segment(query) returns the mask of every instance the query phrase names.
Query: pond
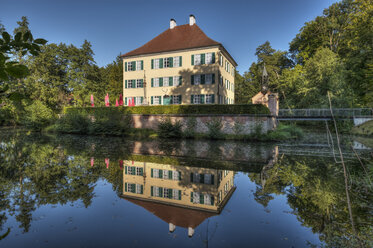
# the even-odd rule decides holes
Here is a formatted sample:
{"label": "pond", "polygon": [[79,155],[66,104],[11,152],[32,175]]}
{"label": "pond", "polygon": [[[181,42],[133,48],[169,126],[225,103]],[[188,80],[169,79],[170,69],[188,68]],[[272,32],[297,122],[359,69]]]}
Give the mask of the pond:
{"label": "pond", "polygon": [[172,141],[146,140],[129,140],[124,138],[63,135],[58,136],[2,131],[0,135],[0,247],[187,247],[370,247],[373,243],[373,193],[360,178],[366,178],[366,171],[355,157],[358,153],[366,167],[371,157],[371,149],[357,142],[353,143],[355,153],[348,144],[343,147],[349,175],[348,186],[350,195],[351,215],[348,210],[342,164],[336,162],[333,150],[327,142],[321,143],[250,143],[227,141],[183,140]]}

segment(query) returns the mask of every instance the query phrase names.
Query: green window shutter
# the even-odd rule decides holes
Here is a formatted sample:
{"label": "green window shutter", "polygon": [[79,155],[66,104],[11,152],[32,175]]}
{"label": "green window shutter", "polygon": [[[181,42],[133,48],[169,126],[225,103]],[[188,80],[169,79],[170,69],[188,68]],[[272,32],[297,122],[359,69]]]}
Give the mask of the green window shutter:
{"label": "green window shutter", "polygon": [[127,97],[125,97],[125,105],[127,105]]}
{"label": "green window shutter", "polygon": [[201,64],[205,64],[205,54],[201,54]]}
{"label": "green window shutter", "polygon": [[212,84],[216,83],[215,82],[215,73],[213,73],[212,76]]}
{"label": "green window shutter", "polygon": [[163,78],[161,78],[163,77],[159,78],[159,86],[162,87],[163,85]]}
{"label": "green window shutter", "polygon": [[171,199],[172,199],[172,189],[168,189],[168,198]]}
{"label": "green window shutter", "polygon": [[143,194],[143,185],[141,185],[140,194]]}
{"label": "green window shutter", "polygon": [[191,192],[191,202],[193,202],[193,192]]}
{"label": "green window shutter", "polygon": [[151,82],[151,87],[154,87],[154,79],[152,77]]}
{"label": "green window shutter", "polygon": [[154,194],[153,191],[154,193],[154,188],[155,187],[151,186],[151,196],[155,195]]}
{"label": "green window shutter", "polygon": [[132,88],[136,88],[137,87],[137,83],[136,80],[132,80]]}
{"label": "green window shutter", "polygon": [[214,203],[214,198],[215,197],[211,196],[211,204],[213,207]]}
{"label": "green window shutter", "polygon": [[173,86],[173,77],[169,77],[169,86]]}
{"label": "green window shutter", "polygon": [[205,102],[205,95],[200,95],[201,100],[201,104],[204,104]]}
{"label": "green window shutter", "polygon": [[151,103],[153,106],[153,96],[151,96]]}
{"label": "green window shutter", "polygon": [[179,85],[182,85],[182,76],[179,76]]}
{"label": "green window shutter", "polygon": [[151,62],[151,69],[154,69],[154,59],[152,59]]}
{"label": "green window shutter", "polygon": [[125,166],[125,174],[127,174],[127,166]]}
{"label": "green window shutter", "polygon": [[180,95],[178,96],[179,100],[179,104],[183,103],[182,102],[182,95]]}
{"label": "green window shutter", "polygon": [[204,204],[204,194],[200,194],[200,204]]}
{"label": "green window shutter", "polygon": [[215,63],[215,53],[213,51],[212,56],[212,63]]}
{"label": "green window shutter", "polygon": [[193,104],[194,100],[194,95],[191,95],[191,104]]}
{"label": "green window shutter", "polygon": [[191,75],[191,85],[194,85],[194,75]]}
{"label": "green window shutter", "polygon": [[132,167],[132,175],[136,175],[136,167]]}
{"label": "green window shutter", "polygon": [[141,70],[143,70],[143,59],[141,62]]}
{"label": "green window shutter", "polygon": [[127,192],[127,183],[125,183],[125,192]]}
{"label": "green window shutter", "polygon": [[178,190],[178,199],[181,200],[181,190]]}
{"label": "green window shutter", "polygon": [[173,172],[172,171],[168,171],[168,179],[172,179],[172,176]]}
{"label": "green window shutter", "polygon": [[201,84],[205,84],[205,74],[202,74],[201,77]]}
{"label": "green window shutter", "polygon": [[139,168],[139,175],[142,176],[143,176],[143,168]]}
{"label": "green window shutter", "polygon": [[132,186],[132,191],[130,192],[135,193],[136,193],[136,184],[132,184],[131,188]]}
{"label": "green window shutter", "polygon": [[178,175],[178,180],[181,180],[181,172],[179,170]]}
{"label": "green window shutter", "polygon": [[179,67],[183,66],[182,65],[182,56],[179,56]]}
{"label": "green window shutter", "polygon": [[141,79],[141,88],[145,87],[144,86],[144,81],[145,80]]}
{"label": "green window shutter", "polygon": [[215,95],[214,94],[210,95],[212,96],[212,100],[211,100],[214,105],[215,101]]}
{"label": "green window shutter", "polygon": [[125,88],[127,88],[127,80],[125,80]]}
{"label": "green window shutter", "polygon": [[159,68],[163,68],[163,58],[162,58],[160,59],[159,60]]}
{"label": "green window shutter", "polygon": [[204,183],[204,174],[200,174],[200,183]]}
{"label": "green window shutter", "polygon": [[173,96],[172,95],[168,96],[170,97],[170,104],[173,104]]}
{"label": "green window shutter", "polygon": [[194,65],[194,55],[191,55],[191,64]]}
{"label": "green window shutter", "polygon": [[136,61],[132,61],[134,62],[131,62],[132,66],[132,71],[135,71],[136,69]]}
{"label": "green window shutter", "polygon": [[159,195],[157,196],[162,197],[163,197],[163,188],[161,187],[159,187]]}
{"label": "green window shutter", "polygon": [[141,105],[143,102],[144,97],[141,97]]}
{"label": "green window shutter", "polygon": [[190,182],[193,182],[193,173],[190,173]]}
{"label": "green window shutter", "polygon": [[153,167],[151,170],[151,178],[153,178]]}
{"label": "green window shutter", "polygon": [[173,67],[173,57],[170,57],[169,59],[170,67]]}
{"label": "green window shutter", "polygon": [[127,62],[125,62],[125,70],[127,73]]}
{"label": "green window shutter", "polygon": [[159,178],[163,178],[163,170],[159,170]]}

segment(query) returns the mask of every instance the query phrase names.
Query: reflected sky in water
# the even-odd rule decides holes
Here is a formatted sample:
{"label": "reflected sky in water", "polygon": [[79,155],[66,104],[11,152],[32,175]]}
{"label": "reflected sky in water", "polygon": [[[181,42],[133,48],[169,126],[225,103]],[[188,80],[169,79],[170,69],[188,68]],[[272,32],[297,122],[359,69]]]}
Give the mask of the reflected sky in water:
{"label": "reflected sky in water", "polygon": [[[119,138],[73,136],[69,135],[59,136],[26,135],[22,133],[0,133],[0,247],[220,247],[282,247],[345,246],[358,244],[353,235],[344,194],[343,173],[335,164],[328,150],[303,144],[270,144],[211,141],[136,141]],[[352,202],[357,234],[363,245],[369,246],[372,241],[372,191],[358,196],[352,194]],[[353,174],[361,173],[352,157],[345,153]],[[367,147],[357,151],[365,157]],[[360,185],[352,185],[353,189],[360,192]]]}

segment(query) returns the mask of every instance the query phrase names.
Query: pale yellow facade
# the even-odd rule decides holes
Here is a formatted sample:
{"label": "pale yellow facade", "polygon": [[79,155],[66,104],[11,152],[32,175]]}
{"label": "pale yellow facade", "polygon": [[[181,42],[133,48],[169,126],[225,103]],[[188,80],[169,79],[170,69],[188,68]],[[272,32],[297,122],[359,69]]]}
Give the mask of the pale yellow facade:
{"label": "pale yellow facade", "polygon": [[[124,161],[123,180],[123,195],[127,197],[131,197],[143,200],[181,207],[219,213],[227,202],[234,191],[234,173],[233,171],[183,166],[178,166],[146,162],[128,161]],[[172,194],[159,193],[160,187],[163,191],[168,190],[172,190]],[[165,175],[160,178],[159,175],[160,171]],[[200,178],[203,174],[203,179]]]}
{"label": "pale yellow facade", "polygon": [[[209,103],[220,104],[234,104],[234,92],[235,84],[234,80],[235,62],[225,50],[220,46],[209,47],[192,49],[169,52],[157,53],[127,57],[123,57],[123,67],[124,65],[123,76],[124,80],[123,85],[123,94],[125,105],[130,105],[131,101],[136,105],[163,105],[168,103],[164,99],[168,96],[181,96],[173,99],[170,104],[205,104]],[[168,58],[170,57],[174,58],[176,57],[181,58],[181,66],[177,67],[155,69],[154,61],[161,58]],[[196,65],[192,65],[192,55],[207,54],[214,53],[215,62],[210,64]],[[206,84],[192,85],[192,75],[213,75],[214,83]],[[152,82],[158,78],[168,78],[173,77],[173,86],[164,86],[158,87],[152,86]],[[144,84],[133,87],[129,85],[129,80],[143,80]],[[128,67],[133,61],[138,61],[136,70],[130,71]],[[181,85],[175,86],[175,78],[181,77]],[[199,102],[194,96],[203,95],[203,102]],[[160,96],[161,97],[158,101],[154,100]]]}

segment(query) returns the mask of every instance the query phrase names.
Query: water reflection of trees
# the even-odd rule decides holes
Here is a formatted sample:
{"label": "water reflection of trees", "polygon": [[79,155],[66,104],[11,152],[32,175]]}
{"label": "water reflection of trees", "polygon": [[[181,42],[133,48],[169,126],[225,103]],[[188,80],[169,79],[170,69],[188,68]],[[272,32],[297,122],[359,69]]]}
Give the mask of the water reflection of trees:
{"label": "water reflection of trees", "polygon": [[[272,167],[265,167],[261,175],[252,173],[248,176],[257,183],[257,188],[254,196],[256,201],[266,207],[274,195],[278,195],[283,194],[287,196],[288,202],[294,213],[303,225],[311,228],[313,232],[319,233],[320,240],[324,241],[327,247],[371,247],[373,244],[373,216],[372,212],[373,206],[373,191],[357,189],[357,185],[352,181],[350,181],[350,190],[353,194],[352,199],[353,214],[358,238],[353,232],[349,217],[346,200],[342,167],[329,159],[296,157],[289,157],[285,156],[277,163]],[[350,174],[364,176],[361,167],[354,164],[350,164]]]}
{"label": "water reflection of trees", "polygon": [[94,196],[93,190],[96,182],[101,176],[110,182],[113,181],[114,189],[119,193],[121,189],[122,181],[118,166],[113,166],[108,170],[103,166],[97,166],[91,167],[89,161],[85,155],[80,156],[78,155],[69,156],[64,149],[51,139],[43,136],[27,135],[23,133],[8,135],[1,134],[0,139],[0,231],[3,231],[3,226],[7,219],[6,211],[11,215],[15,215],[15,219],[20,223],[20,227],[24,232],[28,232],[32,221],[32,214],[38,207],[48,204],[65,204],[74,202],[80,200],[86,208],[90,205]]}

